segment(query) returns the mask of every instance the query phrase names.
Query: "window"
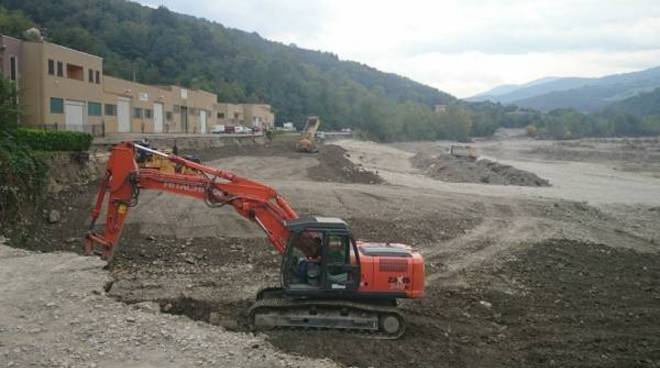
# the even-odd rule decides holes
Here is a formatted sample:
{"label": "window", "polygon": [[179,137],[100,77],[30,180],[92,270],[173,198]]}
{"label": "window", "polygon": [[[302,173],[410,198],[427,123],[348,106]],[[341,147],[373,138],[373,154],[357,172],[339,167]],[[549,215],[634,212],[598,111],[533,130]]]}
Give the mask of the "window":
{"label": "window", "polygon": [[327,238],[327,258],[326,262],[327,274],[327,278],[331,283],[346,284],[349,279],[346,271],[343,265],[350,264],[350,260],[349,256],[350,252],[350,244],[347,237],[343,235],[329,235]]}
{"label": "window", "polygon": [[171,121],[172,119],[172,113],[171,111],[167,111],[166,114],[166,119],[167,121]]}
{"label": "window", "polygon": [[220,119],[224,119],[225,115],[223,112],[219,112],[218,114],[217,112],[217,118]]}
{"label": "window", "polygon": [[[316,256],[308,257],[297,247],[291,247],[287,256],[283,258],[286,262],[282,268],[284,285],[290,285],[294,284],[303,285],[310,287],[319,288],[321,284],[321,266]],[[314,247],[313,252],[320,256],[320,240],[317,235],[309,231],[305,231],[303,236],[302,233],[298,238],[304,237],[305,240],[309,239],[315,242],[310,246]],[[312,238],[308,236],[316,236],[316,238]],[[297,236],[295,233],[291,235]]]}
{"label": "window", "polygon": [[150,109],[144,109],[144,115],[146,119],[152,119],[152,110]]}
{"label": "window", "polygon": [[178,105],[173,105],[173,109],[174,113],[179,113],[180,111],[180,106]]}
{"label": "window", "polygon": [[94,70],[90,69],[88,71],[88,81],[91,83],[93,83],[93,71]]}
{"label": "window", "polygon": [[92,102],[88,102],[88,115],[91,116],[101,116],[101,112],[102,112],[100,103]]}
{"label": "window", "polygon": [[96,84],[100,84],[100,71],[96,70],[98,71],[95,71],[95,82]]}
{"label": "window", "polygon": [[238,119],[237,120],[239,119],[239,114],[240,113],[236,112],[234,114],[234,119]]}
{"label": "window", "polygon": [[64,106],[63,99],[59,98],[50,98],[50,112],[53,113],[63,113],[64,111]]}
{"label": "window", "polygon": [[10,80],[15,81],[17,80],[17,67],[16,58],[15,56],[11,56],[10,59]]}
{"label": "window", "polygon": [[105,104],[105,115],[108,116],[116,116],[117,107],[113,104]]}
{"label": "window", "polygon": [[57,76],[62,77],[63,77],[63,63],[60,61],[58,61],[57,64]]}
{"label": "window", "polygon": [[134,108],[133,111],[133,118],[142,118],[143,113],[141,108]]}
{"label": "window", "polygon": [[67,63],[67,78],[74,79],[82,81],[84,81],[84,72],[83,67],[78,65],[70,64]]}
{"label": "window", "polygon": [[348,260],[347,256],[348,256],[347,250],[349,249],[349,244],[345,236],[335,235],[329,235],[327,239],[328,239],[327,248],[328,246],[328,258],[327,262],[330,264],[345,264]]}
{"label": "window", "polygon": [[54,60],[50,59],[48,59],[48,74],[50,75],[54,75],[55,73],[55,64]]}

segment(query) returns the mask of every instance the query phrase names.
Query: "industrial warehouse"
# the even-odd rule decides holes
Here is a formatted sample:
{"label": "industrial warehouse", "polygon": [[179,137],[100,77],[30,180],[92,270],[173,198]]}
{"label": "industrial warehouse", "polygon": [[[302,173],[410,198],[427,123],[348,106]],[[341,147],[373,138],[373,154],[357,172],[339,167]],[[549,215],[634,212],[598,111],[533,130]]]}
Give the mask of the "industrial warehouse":
{"label": "industrial warehouse", "polygon": [[257,131],[272,128],[274,124],[274,115],[269,104],[243,104],[219,103],[216,94],[199,89],[192,89],[174,85],[148,85],[103,75],[103,58],[44,41],[37,32],[31,41],[17,39],[4,35],[0,37],[0,56],[3,74],[17,84],[22,108],[21,124],[28,127],[89,132],[95,136],[119,133],[162,133],[207,134],[217,125],[251,127]]}

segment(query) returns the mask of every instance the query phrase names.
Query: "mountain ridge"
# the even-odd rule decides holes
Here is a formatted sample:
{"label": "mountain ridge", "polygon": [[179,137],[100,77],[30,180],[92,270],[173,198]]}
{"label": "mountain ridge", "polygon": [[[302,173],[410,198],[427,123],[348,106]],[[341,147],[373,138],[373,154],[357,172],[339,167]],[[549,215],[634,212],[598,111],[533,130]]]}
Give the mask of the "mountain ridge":
{"label": "mountain ridge", "polygon": [[660,67],[654,67],[639,71],[626,73],[620,73],[594,78],[584,78],[574,77],[560,78],[531,86],[519,88],[504,94],[493,96],[477,97],[477,100],[486,99],[505,104],[515,104],[521,107],[547,111],[558,108],[574,108],[581,111],[590,112],[595,112],[613,102],[634,96],[640,93],[648,92],[660,86]]}
{"label": "mountain ridge", "polygon": [[533,80],[529,82],[521,84],[507,84],[499,85],[486,91],[477,94],[469,97],[465,98],[466,101],[471,101],[478,102],[483,101],[489,97],[494,96],[500,96],[514,91],[519,89],[553,81],[561,77],[545,77]]}

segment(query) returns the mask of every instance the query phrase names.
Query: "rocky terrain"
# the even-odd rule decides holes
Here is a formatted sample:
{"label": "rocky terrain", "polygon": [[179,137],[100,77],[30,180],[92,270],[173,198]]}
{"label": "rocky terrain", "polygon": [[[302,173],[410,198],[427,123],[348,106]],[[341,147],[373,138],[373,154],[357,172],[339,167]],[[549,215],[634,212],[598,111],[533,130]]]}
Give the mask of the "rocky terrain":
{"label": "rocky terrain", "polygon": [[160,313],[158,304],[148,302],[131,305],[119,302],[107,296],[105,290],[111,281],[108,271],[103,269],[103,262],[95,258],[66,253],[37,254],[0,245],[0,292],[3,296],[0,306],[0,361],[3,367],[119,367],[134,366],[165,367],[199,366],[290,367],[332,367],[336,365],[327,360],[314,360],[279,352],[261,336],[239,333],[231,333],[209,324],[192,322],[186,317]]}
{"label": "rocky terrain", "polygon": [[[557,151],[566,145],[526,140],[486,141],[474,144],[486,158],[548,180],[553,186],[526,186],[489,182],[455,183],[430,177],[424,167],[413,165],[415,155],[443,152],[442,143],[426,142],[387,145],[349,140],[322,147],[320,154],[296,154],[285,141],[255,149],[223,147],[196,151],[208,164],[268,183],[279,190],[299,213],[339,216],[350,222],[355,238],[409,243],[426,257],[426,297],[400,303],[409,324],[406,334],[396,341],[370,340],[341,333],[322,331],[273,331],[254,335],[247,330],[244,313],[260,288],[278,284],[279,258],[257,226],[236,215],[230,208],[210,209],[202,203],[166,194],[143,192],[138,207],[132,208],[120,245],[106,271],[100,261],[67,253],[39,254],[1,247],[0,359],[16,366],[121,366],[141,363],[150,366],[305,366],[410,367],[539,366],[660,367],[660,288],[660,184],[653,159],[636,158],[637,170],[620,170],[626,159],[608,160],[606,155],[584,153],[572,162],[566,154],[560,161],[542,152],[549,147]],[[60,250],[78,251],[96,187],[87,183],[50,197],[47,208],[59,211],[61,218],[51,223],[48,210],[23,239],[8,231],[10,243],[41,252]],[[602,152],[620,149],[621,143],[600,142],[592,148]],[[590,143],[575,142],[588,152]],[[653,151],[653,143],[645,143],[645,151]]]}
{"label": "rocky terrain", "polygon": [[426,175],[443,181],[459,183],[476,183],[506,185],[531,186],[535,187],[546,186],[550,185],[549,181],[540,177],[533,173],[522,170],[487,159],[472,160],[467,158],[461,158],[446,154],[431,155],[424,153],[418,153],[410,159],[414,167],[423,170]]}

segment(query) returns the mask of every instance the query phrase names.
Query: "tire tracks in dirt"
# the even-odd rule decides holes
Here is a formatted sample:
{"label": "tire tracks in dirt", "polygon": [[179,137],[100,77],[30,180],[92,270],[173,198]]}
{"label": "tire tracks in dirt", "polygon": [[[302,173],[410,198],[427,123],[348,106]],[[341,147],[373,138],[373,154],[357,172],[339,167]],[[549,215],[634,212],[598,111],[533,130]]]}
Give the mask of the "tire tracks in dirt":
{"label": "tire tracks in dirt", "polygon": [[465,235],[457,237],[444,244],[440,244],[433,248],[423,250],[422,252],[427,262],[433,262],[441,259],[441,271],[427,275],[426,281],[430,285],[441,279],[450,279],[463,270],[481,265],[485,262],[492,261],[500,254],[520,247],[523,241],[534,237],[536,242],[541,239],[542,228],[537,220],[528,214],[517,204],[513,203],[509,205],[494,203],[484,203],[484,220],[474,228],[468,231]]}

